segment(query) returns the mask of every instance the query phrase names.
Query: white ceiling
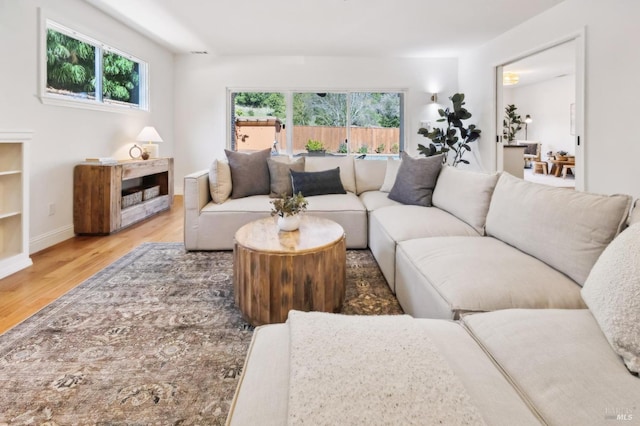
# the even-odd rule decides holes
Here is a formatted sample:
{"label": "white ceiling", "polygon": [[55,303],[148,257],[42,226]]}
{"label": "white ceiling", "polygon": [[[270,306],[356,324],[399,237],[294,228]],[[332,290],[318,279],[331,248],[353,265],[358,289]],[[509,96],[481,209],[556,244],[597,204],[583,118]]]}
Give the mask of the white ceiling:
{"label": "white ceiling", "polygon": [[562,1],[558,0],[283,0],[179,0],[86,0],[86,1],[177,53],[203,50],[213,55],[328,56],[435,57],[455,57],[465,50],[481,45]]}
{"label": "white ceiling", "polygon": [[516,88],[568,75],[575,75],[576,59],[576,41],[570,41],[514,62],[503,67],[503,72],[515,72],[519,77],[519,84],[503,87],[507,90]]}

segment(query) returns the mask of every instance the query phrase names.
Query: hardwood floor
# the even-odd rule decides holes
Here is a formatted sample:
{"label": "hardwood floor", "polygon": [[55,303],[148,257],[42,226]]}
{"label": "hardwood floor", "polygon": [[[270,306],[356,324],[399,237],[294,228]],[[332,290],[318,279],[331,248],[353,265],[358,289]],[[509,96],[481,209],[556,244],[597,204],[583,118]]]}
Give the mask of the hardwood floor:
{"label": "hardwood floor", "polygon": [[175,196],[172,208],[140,223],[108,236],[78,236],[46,249],[32,255],[33,266],[0,280],[0,334],[29,317],[85,280],[144,242],[183,242],[183,196]]}

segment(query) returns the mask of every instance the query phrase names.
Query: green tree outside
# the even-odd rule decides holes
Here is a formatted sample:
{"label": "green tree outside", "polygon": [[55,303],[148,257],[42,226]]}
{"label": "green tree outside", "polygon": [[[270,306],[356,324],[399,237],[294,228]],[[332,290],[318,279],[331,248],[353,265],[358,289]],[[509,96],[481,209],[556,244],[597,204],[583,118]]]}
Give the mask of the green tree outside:
{"label": "green tree outside", "polygon": [[[96,48],[89,44],[50,29],[47,32],[47,87],[64,93],[95,95],[96,71]],[[131,103],[139,104],[139,64],[120,55],[104,51],[103,56],[102,81],[102,94],[104,98]]]}

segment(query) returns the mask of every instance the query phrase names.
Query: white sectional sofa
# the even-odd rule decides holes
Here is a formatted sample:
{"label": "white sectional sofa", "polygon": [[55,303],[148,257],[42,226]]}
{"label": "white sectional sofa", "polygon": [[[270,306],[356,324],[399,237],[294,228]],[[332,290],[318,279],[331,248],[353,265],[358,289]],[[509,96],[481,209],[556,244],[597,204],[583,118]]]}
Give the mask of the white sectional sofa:
{"label": "white sectional sofa", "polygon": [[[340,160],[343,186],[353,185],[346,195],[310,197],[310,213],[332,218],[345,227],[349,248],[369,247],[405,312],[416,319],[397,318],[397,327],[372,325],[360,333],[373,347],[362,348],[367,361],[342,371],[338,361],[331,365],[346,382],[310,392],[315,396],[304,404],[319,404],[308,423],[332,424],[339,418],[374,424],[432,424],[439,412],[460,412],[460,424],[477,423],[478,415],[485,424],[553,424],[599,425],[618,418],[639,425],[640,379],[627,368],[640,360],[640,223],[625,230],[632,198],[624,195],[596,195],[528,183],[507,174],[482,174],[444,167],[440,172],[433,194],[433,207],[406,205],[390,200],[383,187],[388,187],[387,161],[353,160],[353,182],[344,171],[349,160],[324,159],[320,164],[309,158],[313,167],[331,168]],[[320,360],[354,356],[353,347],[338,336],[361,320],[337,315],[330,315],[325,331],[336,339],[311,356],[301,372],[294,361],[304,347],[294,342],[294,321],[261,327],[255,331],[242,378],[227,422],[233,425],[300,423],[300,380],[322,377],[327,368]],[[231,249],[234,229],[251,219],[268,215],[268,197],[256,196],[215,205],[208,194],[208,175],[205,171],[185,177],[185,243],[188,249]],[[401,337],[405,328],[417,328],[417,340],[425,339],[446,362],[439,367],[463,386],[466,399],[455,406],[443,405],[433,411],[433,392],[445,394],[450,382],[423,396],[414,385],[426,379],[407,372],[406,385],[385,393],[385,384],[366,381],[388,367],[401,375],[416,340]],[[408,420],[423,403],[429,408],[428,421]],[[396,403],[391,407],[362,398],[389,398],[393,396],[411,404]],[[369,406],[368,410],[348,409],[338,402],[347,400],[355,407]],[[618,283],[629,281],[625,294],[620,295]],[[390,345],[379,343],[391,341],[399,354],[391,356]],[[312,317],[310,324],[325,322],[321,317]],[[388,329],[384,336],[366,331]],[[631,215],[640,218],[636,208]]]}

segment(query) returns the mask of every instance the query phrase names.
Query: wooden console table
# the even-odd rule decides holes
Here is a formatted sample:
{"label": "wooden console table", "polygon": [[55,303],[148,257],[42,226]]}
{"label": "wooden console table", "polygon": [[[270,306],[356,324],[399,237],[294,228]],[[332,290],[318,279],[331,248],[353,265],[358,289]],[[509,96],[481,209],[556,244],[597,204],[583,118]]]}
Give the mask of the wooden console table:
{"label": "wooden console table", "polygon": [[[173,158],[157,158],[159,159],[122,161],[112,165],[104,165],[96,163],[85,163],[77,165],[74,170],[74,233],[79,234],[109,234],[170,208],[173,201]],[[157,195],[127,207],[122,207],[122,195],[156,186]]]}
{"label": "wooden console table", "polygon": [[299,230],[288,232],[278,232],[275,218],[268,218],[252,222],[240,228],[235,235],[234,258],[234,287],[236,304],[253,325],[284,322],[287,318],[289,310],[340,312],[344,300],[346,280],[346,250],[344,229],[338,224],[328,219],[304,215]]}

